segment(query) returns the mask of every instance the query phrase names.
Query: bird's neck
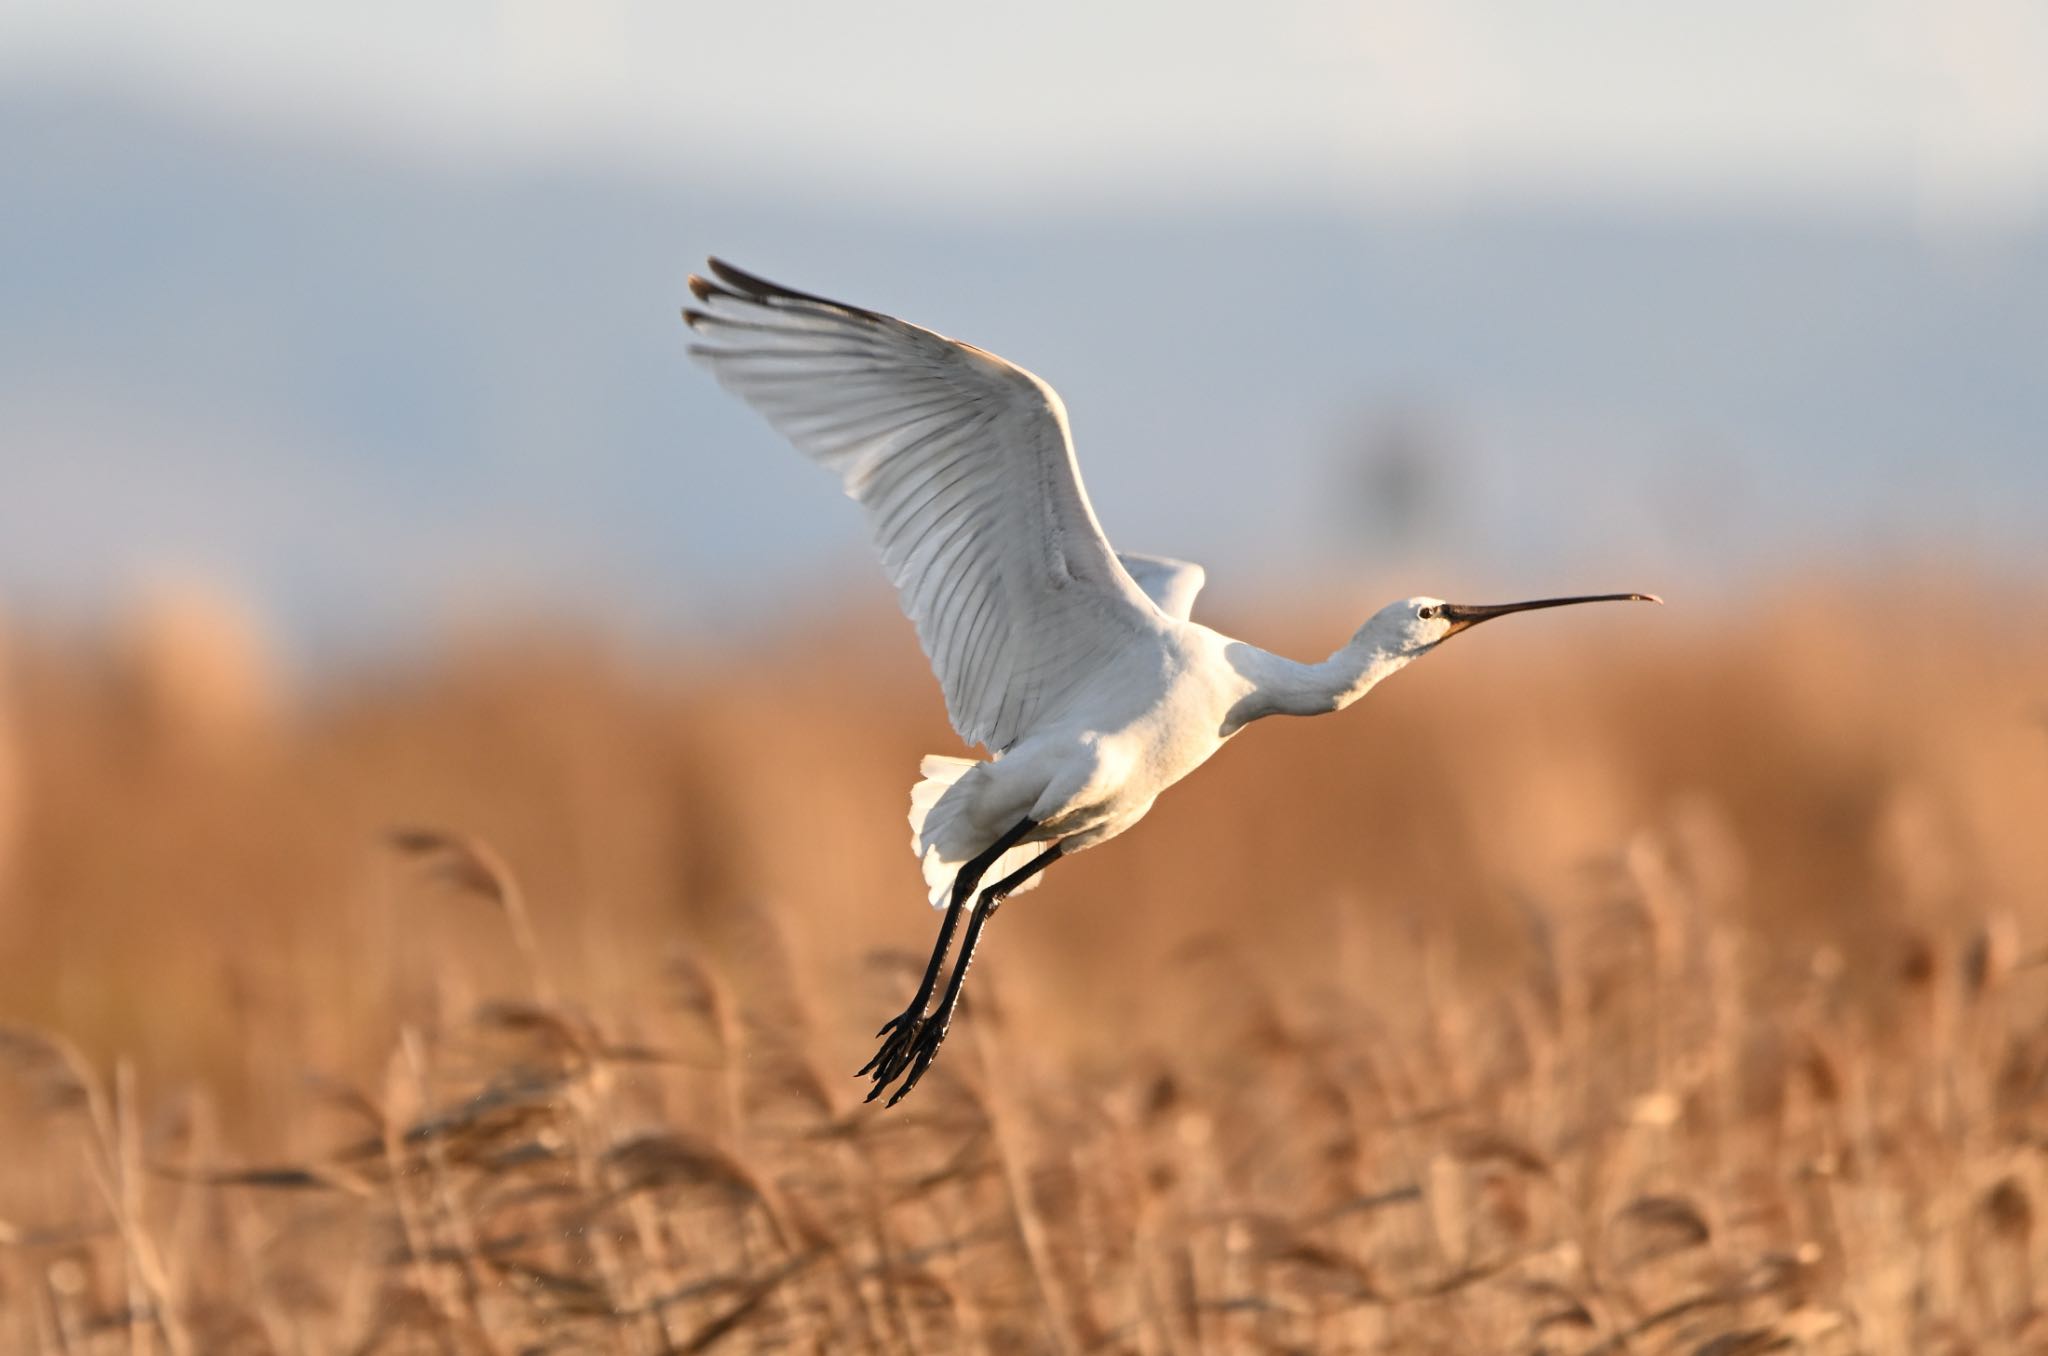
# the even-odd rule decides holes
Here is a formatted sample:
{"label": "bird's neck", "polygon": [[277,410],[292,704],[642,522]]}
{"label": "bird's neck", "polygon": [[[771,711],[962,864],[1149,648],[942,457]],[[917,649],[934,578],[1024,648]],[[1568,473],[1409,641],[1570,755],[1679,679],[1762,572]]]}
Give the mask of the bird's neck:
{"label": "bird's neck", "polygon": [[1232,713],[1230,729],[1270,715],[1310,716],[1329,713],[1346,708],[1410,660],[1361,634],[1321,663],[1302,663],[1245,644],[1232,658],[1233,666],[1251,681],[1252,689]]}

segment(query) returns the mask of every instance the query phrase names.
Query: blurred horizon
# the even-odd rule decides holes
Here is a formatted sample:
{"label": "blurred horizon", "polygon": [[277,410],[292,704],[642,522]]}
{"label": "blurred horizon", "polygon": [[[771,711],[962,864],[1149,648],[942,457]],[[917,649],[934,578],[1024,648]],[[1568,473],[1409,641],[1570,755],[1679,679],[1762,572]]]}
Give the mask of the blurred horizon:
{"label": "blurred horizon", "polygon": [[471,619],[583,618],[636,637],[731,635],[830,605],[882,600],[853,514],[830,484],[689,364],[676,310],[704,253],[975,341],[1039,372],[1067,398],[1090,494],[1118,545],[1201,560],[1226,610],[1277,595],[1359,612],[1412,591],[1480,597],[1619,586],[1720,601],[1787,571],[2048,575],[2037,505],[2048,500],[2048,111],[2028,54],[2048,59],[2048,20],[2004,3],[1785,12],[1745,3],[1683,22],[1594,3],[1547,23],[1497,3],[1288,6],[1250,37],[1211,11],[1144,8],[1097,25],[1055,5],[1020,30],[914,5],[806,25],[806,41],[770,49],[790,15],[511,5],[279,13],[213,0],[172,20],[143,5],[19,6],[0,19],[0,167],[18,190],[0,230],[0,404],[10,411],[0,523],[0,600],[30,624],[103,621],[158,589],[199,586],[238,601],[297,659],[403,652]]}

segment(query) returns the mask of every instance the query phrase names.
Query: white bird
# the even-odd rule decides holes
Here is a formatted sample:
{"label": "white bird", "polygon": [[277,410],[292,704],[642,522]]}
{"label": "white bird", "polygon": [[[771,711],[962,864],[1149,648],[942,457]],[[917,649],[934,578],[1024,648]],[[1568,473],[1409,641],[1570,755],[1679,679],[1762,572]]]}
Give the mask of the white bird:
{"label": "white bird", "polygon": [[[865,511],[873,541],[939,679],[954,729],[990,752],[986,761],[929,755],[911,795],[910,824],[933,904],[946,910],[929,964],[912,1002],[878,1032],[884,1043],[859,1074],[872,1076],[871,1101],[900,1077],[891,1106],[922,1078],[944,1040],[981,933],[1005,898],[1030,886],[1056,859],[1102,843],[1137,824],[1161,792],[1192,772],[1249,723],[1271,715],[1317,715],[1342,709],[1448,637],[1481,621],[1519,611],[1593,601],[1660,600],[1629,592],[1472,607],[1418,596],[1387,605],[1322,663],[1291,661],[1190,620],[1190,607],[1205,578],[1200,565],[1113,550],[1082,487],[1063,403],[1047,382],[991,353],[892,317],[780,286],[713,259],[688,285],[701,307],[685,309],[694,357],[809,457],[829,468]],[[942,993],[938,982],[963,917],[966,931]]]}

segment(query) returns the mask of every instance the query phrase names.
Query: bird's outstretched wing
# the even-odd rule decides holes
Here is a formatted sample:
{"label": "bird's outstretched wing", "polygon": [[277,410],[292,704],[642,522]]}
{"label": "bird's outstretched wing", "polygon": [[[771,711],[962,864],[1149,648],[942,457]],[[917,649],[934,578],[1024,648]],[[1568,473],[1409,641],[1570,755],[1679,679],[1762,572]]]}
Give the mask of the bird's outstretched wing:
{"label": "bird's outstretched wing", "polygon": [[995,355],[894,318],[781,287],[712,258],[709,275],[688,280],[701,307],[683,313],[698,337],[689,352],[808,456],[831,468],[866,512],[873,541],[940,681],[952,723],[963,738],[998,751],[1007,747],[1135,633],[1160,622],[1160,613],[1118,560],[1089,505],[1074,458],[1064,406],[1048,384]]}
{"label": "bird's outstretched wing", "polygon": [[1189,621],[1194,600],[1206,582],[1206,571],[1198,564],[1175,559],[1130,552],[1118,552],[1118,559],[1138,586],[1166,616],[1183,621]]}

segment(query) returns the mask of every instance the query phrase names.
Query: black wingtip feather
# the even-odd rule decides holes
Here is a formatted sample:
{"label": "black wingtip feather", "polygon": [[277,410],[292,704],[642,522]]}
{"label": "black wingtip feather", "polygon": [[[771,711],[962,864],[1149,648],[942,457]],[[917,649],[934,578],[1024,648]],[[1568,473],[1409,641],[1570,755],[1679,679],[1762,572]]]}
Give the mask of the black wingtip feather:
{"label": "black wingtip feather", "polygon": [[747,299],[759,302],[786,300],[818,305],[873,320],[884,320],[888,318],[876,312],[836,300],[786,287],[740,269],[714,256],[707,259],[707,266],[720,281],[744,293]]}
{"label": "black wingtip feather", "polygon": [[688,284],[692,293],[699,301],[709,304],[719,299],[747,302],[753,299],[710,280],[694,274],[688,278]]}

